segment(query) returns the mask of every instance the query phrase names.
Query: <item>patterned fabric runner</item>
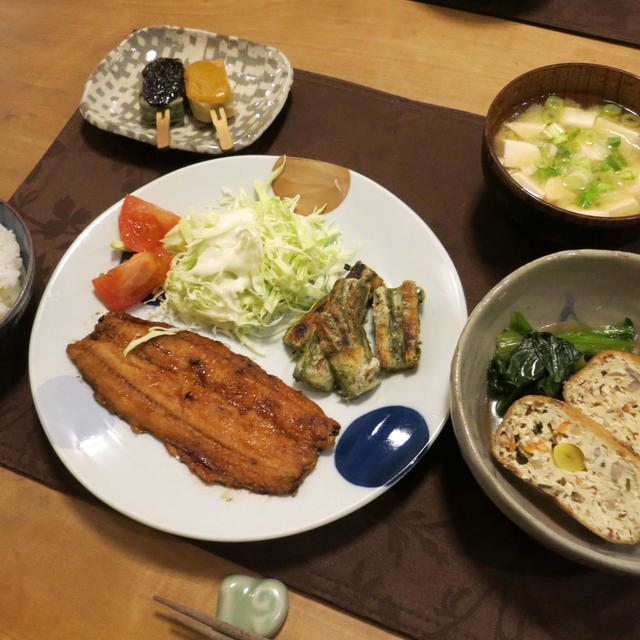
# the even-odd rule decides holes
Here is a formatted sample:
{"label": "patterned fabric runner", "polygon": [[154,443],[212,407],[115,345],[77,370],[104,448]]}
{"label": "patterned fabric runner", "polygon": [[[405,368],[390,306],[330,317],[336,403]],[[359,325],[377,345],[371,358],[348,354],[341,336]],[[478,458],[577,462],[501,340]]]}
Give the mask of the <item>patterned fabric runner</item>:
{"label": "patterned fabric runner", "polygon": [[[502,515],[479,488],[462,460],[450,423],[421,463],[398,484],[365,508],[321,529],[275,541],[246,544],[195,543],[261,573],[281,579],[291,587],[410,637],[448,640],[579,638],[640,638],[640,584],[632,580],[578,566],[541,547]],[[483,120],[478,116],[414,102],[337,80],[299,71],[287,106],[272,128],[247,153],[286,154],[320,159],[350,167],[388,188],[417,212],[440,239],[452,257],[461,276],[470,310],[496,281],[519,266],[553,250],[513,226],[497,210],[490,193],[485,190],[480,165],[480,144]],[[49,275],[67,247],[88,222],[126,194],[161,174],[209,157],[173,151],[159,152],[154,147],[97,130],[76,113],[11,200],[24,216],[33,234],[39,263],[31,318]],[[30,325],[29,318],[0,371],[0,463],[52,487],[93,500],[57,459],[42,430],[31,401],[27,371],[27,344]],[[317,109],[329,103],[333,109]]]}

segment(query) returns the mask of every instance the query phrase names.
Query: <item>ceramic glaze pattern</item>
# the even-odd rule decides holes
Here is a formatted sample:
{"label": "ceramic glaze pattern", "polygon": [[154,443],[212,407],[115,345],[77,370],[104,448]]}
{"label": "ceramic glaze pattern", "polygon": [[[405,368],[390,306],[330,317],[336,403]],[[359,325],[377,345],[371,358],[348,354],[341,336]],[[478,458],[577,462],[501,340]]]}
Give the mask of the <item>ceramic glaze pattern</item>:
{"label": "ceramic glaze pattern", "polygon": [[[74,476],[101,500],[137,520],[175,534],[221,542],[247,542],[288,536],[315,528],[353,512],[385,493],[392,483],[369,487],[348,482],[335,468],[333,450],[319,455],[315,469],[307,476],[294,497],[267,496],[204,483],[170,455],[160,441],[147,434],[135,434],[129,426],[95,401],[91,388],[82,381],[62,346],[90,333],[104,309],[94,295],[89,279],[117,264],[119,256],[110,249],[109,240],[117,236],[121,200],[86,225],[97,209],[70,199],[54,207],[48,207],[45,222],[29,214],[37,238],[60,247],[80,231],[51,273],[52,262],[62,254],[47,250],[41,261],[46,284],[32,327],[29,354],[29,380],[38,417],[53,449]],[[309,393],[326,414],[344,426],[341,438],[353,432],[348,425],[377,408],[402,405],[420,413],[429,427],[428,442],[418,453],[423,456],[443,431],[448,415],[448,372],[455,345],[466,318],[465,298],[455,266],[433,232],[407,205],[370,179],[351,170],[349,194],[340,206],[327,214],[327,222],[339,227],[345,248],[358,247],[358,258],[376,268],[389,284],[400,283],[408,277],[428,286],[422,309],[422,356],[417,369],[390,376],[372,393],[348,403],[337,394]],[[221,194],[251,193],[253,182],[268,176],[278,156],[238,154],[185,165],[130,193],[180,214],[207,210],[217,199],[212,183],[225,186]],[[266,371],[295,387],[291,358],[278,335],[259,339],[260,356],[228,337],[217,335],[232,350],[254,358]],[[130,313],[146,319],[160,320],[157,309],[136,305]],[[406,428],[383,440],[398,444],[405,441]],[[118,170],[117,179],[130,190],[131,176]],[[143,145],[143,156],[160,156],[153,146]],[[71,188],[77,171],[62,171]],[[396,456],[376,456],[378,461],[394,462]],[[385,212],[371,223],[371,211]],[[112,177],[109,165],[103,175]]]}
{"label": "ceramic glaze pattern", "polygon": [[[87,81],[80,105],[80,112],[87,121],[101,129],[151,144],[156,144],[156,130],[141,123],[138,99],[141,86],[141,71],[149,62],[159,57],[173,57],[181,59],[184,64],[203,59],[224,58],[227,72],[234,95],[235,117],[229,123],[235,151],[245,147],[260,137],[276,117],[286,102],[293,80],[293,71],[287,57],[277,49],[234,37],[202,31],[169,26],[156,26],[135,31],[101,61]],[[214,154],[220,154],[221,150],[212,125],[199,122],[187,112],[183,125],[171,126],[171,148]]]}
{"label": "ceramic glaze pattern", "polygon": [[216,614],[218,619],[255,634],[269,638],[277,634],[286,619],[289,608],[289,601],[287,588],[281,581],[270,578],[264,579],[238,574],[234,574],[225,578],[220,585]]}
{"label": "ceramic glaze pattern", "polygon": [[428,426],[422,414],[406,406],[386,406],[365,413],[354,420],[346,429],[337,443],[335,455],[335,466],[339,473],[348,481],[360,486],[379,487],[396,481],[410,470],[419,459],[429,443],[430,437]]}

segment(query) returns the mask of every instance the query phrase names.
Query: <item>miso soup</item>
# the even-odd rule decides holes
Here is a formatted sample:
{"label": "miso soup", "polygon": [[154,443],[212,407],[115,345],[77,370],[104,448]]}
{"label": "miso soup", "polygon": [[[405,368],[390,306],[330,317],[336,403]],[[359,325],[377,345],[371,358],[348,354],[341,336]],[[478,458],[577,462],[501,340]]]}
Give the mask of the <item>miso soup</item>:
{"label": "miso soup", "polygon": [[616,217],[640,214],[640,117],[619,105],[609,102],[585,108],[571,99],[550,95],[543,102],[531,104],[513,118],[502,124],[495,138],[494,145],[500,161],[514,179],[533,195],[564,209],[594,216]]}

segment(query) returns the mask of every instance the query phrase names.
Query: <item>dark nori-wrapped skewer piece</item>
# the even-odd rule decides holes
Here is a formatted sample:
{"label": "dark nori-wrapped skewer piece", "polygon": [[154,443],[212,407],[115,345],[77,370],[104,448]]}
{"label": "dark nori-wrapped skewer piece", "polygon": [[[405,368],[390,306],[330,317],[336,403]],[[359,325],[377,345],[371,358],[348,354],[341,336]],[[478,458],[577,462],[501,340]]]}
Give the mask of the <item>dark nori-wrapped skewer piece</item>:
{"label": "dark nori-wrapped skewer piece", "polygon": [[184,114],[185,85],[184,80],[184,65],[179,59],[171,58],[158,58],[145,66],[142,72],[142,89],[139,101],[141,109],[141,117],[143,124],[158,127],[158,146],[168,146],[168,134],[169,124],[179,124],[183,122]]}

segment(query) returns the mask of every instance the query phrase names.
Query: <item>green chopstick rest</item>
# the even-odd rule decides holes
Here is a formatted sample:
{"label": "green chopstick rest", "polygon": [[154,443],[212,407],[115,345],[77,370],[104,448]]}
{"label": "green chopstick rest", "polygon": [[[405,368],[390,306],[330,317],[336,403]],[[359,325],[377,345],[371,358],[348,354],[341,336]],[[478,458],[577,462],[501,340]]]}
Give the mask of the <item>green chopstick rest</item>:
{"label": "green chopstick rest", "polygon": [[281,581],[269,578],[265,579],[238,574],[227,576],[221,583],[218,596],[216,618],[245,630],[266,637],[273,637],[282,626],[288,613],[289,601],[287,588]]}

